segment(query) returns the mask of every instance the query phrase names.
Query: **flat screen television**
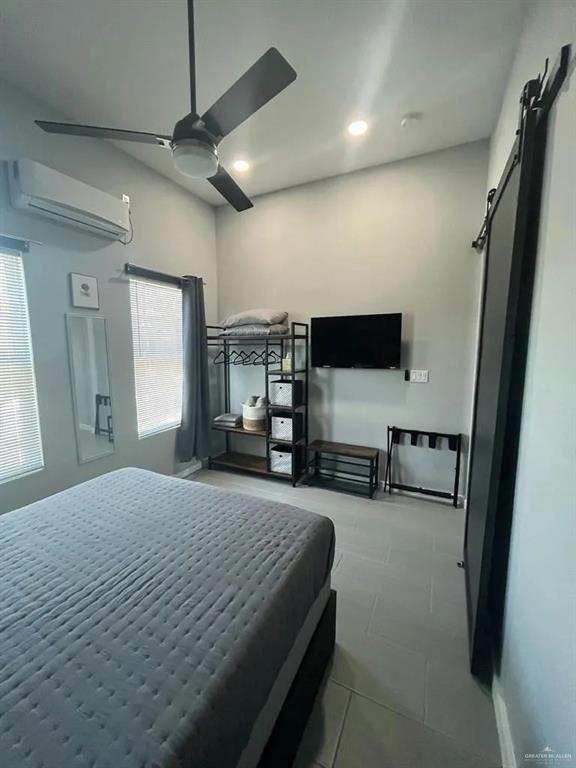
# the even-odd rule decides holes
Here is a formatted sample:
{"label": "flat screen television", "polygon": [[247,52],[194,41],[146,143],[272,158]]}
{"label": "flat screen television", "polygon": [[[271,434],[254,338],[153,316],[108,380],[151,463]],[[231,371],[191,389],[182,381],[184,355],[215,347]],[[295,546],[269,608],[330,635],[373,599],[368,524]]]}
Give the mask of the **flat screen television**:
{"label": "flat screen television", "polygon": [[400,367],[402,313],[323,317],[311,318],[312,367],[338,368],[393,369]]}

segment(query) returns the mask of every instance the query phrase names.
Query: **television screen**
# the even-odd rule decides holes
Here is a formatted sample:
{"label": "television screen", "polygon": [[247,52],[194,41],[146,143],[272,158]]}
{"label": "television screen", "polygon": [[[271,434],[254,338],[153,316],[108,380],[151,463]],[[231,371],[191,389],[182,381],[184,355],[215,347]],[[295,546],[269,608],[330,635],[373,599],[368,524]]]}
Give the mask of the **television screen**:
{"label": "television screen", "polygon": [[348,316],[323,317],[311,318],[312,366],[317,367],[345,368],[391,369],[398,368],[400,364],[402,315],[398,313]]}

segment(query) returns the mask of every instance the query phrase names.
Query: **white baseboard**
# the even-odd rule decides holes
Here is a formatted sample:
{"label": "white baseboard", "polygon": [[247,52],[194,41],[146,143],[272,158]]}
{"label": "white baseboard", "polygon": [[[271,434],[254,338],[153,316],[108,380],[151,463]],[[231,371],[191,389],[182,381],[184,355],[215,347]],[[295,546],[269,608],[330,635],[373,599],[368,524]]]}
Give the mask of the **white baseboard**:
{"label": "white baseboard", "polygon": [[199,460],[174,475],[179,478],[185,478],[197,472],[202,468],[202,464]]}
{"label": "white baseboard", "polygon": [[500,745],[502,764],[503,768],[518,768],[518,764],[516,760],[514,746],[507,708],[500,682],[498,678],[494,675],[492,686],[492,696],[498,733]]}

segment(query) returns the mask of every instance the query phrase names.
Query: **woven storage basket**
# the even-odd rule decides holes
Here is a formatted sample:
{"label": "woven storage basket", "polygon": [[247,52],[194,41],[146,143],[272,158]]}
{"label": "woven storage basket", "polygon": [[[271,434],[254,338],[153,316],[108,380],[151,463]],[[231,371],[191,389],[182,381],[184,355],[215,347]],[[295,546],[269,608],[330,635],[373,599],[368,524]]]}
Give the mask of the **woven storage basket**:
{"label": "woven storage basket", "polygon": [[298,413],[290,414],[274,415],[271,420],[271,434],[272,438],[282,440],[299,440],[302,435],[302,415]]}
{"label": "woven storage basket", "polygon": [[275,380],[270,383],[270,400],[271,404],[275,405],[291,407],[302,404],[303,394],[303,383],[299,380],[292,381],[284,380]]}
{"label": "woven storage basket", "polygon": [[292,474],[292,462],[293,458],[291,448],[280,446],[270,449],[270,465],[271,471],[289,475]]}
{"label": "woven storage basket", "polygon": [[252,406],[242,405],[243,413],[243,426],[246,431],[266,431],[266,416],[267,410],[265,406]]}
{"label": "woven storage basket", "polygon": [[281,474],[292,475],[293,461],[296,461],[296,473],[298,476],[304,465],[304,454],[303,449],[295,446],[292,448],[287,446],[277,445],[270,448],[270,470]]}

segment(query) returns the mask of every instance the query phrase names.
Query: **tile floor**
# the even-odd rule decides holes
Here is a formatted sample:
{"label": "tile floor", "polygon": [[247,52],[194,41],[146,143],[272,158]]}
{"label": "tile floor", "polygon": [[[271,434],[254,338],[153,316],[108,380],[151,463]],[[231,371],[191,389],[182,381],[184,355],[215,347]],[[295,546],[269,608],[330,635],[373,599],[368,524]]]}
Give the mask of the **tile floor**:
{"label": "tile floor", "polygon": [[294,768],[497,768],[500,764],[497,733],[491,700],[468,673],[463,572],[456,565],[461,556],[465,513],[446,504],[402,496],[381,496],[374,501],[309,487],[292,488],[283,482],[203,469],[190,479],[233,490],[286,502],[330,517],[335,524],[337,548],[332,580],[338,593],[337,646],[328,679],[320,692]]}

